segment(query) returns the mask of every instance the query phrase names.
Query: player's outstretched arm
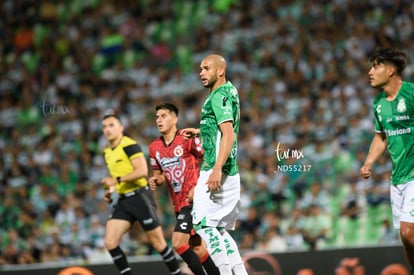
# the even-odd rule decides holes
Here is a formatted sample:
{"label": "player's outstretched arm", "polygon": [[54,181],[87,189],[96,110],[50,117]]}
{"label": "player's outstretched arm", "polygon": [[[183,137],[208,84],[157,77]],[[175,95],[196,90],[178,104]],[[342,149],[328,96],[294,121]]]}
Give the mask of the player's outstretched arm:
{"label": "player's outstretched arm", "polygon": [[200,129],[194,128],[185,128],[181,130],[181,132],[184,138],[187,139],[195,137],[199,137],[200,135]]}

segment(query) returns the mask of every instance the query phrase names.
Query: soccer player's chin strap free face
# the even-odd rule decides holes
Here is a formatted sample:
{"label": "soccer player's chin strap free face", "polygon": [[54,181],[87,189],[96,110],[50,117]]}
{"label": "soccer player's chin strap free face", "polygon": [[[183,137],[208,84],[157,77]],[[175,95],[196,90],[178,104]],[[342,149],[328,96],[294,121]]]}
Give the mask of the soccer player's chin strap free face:
{"label": "soccer player's chin strap free face", "polygon": [[105,136],[111,143],[117,141],[115,140],[119,139],[122,134],[123,130],[123,127],[119,120],[114,117],[109,117],[103,120],[103,125],[102,129]]}

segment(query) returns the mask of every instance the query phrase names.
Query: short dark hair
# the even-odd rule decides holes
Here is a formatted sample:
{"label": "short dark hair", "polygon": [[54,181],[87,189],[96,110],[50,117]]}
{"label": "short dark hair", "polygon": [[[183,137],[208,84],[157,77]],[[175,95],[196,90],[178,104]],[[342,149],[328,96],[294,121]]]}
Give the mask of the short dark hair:
{"label": "short dark hair", "polygon": [[110,109],[106,110],[103,116],[102,120],[104,120],[110,117],[114,117],[115,118],[119,121],[121,122],[121,119],[120,118],[114,110]]}
{"label": "short dark hair", "polygon": [[405,53],[398,49],[392,48],[380,48],[375,50],[372,54],[369,59],[370,64],[390,63],[396,66],[397,72],[398,75],[402,75],[402,73],[404,70],[407,64],[407,57]]}
{"label": "short dark hair", "polygon": [[174,113],[178,116],[179,111],[177,106],[174,104],[169,102],[165,102],[160,104],[159,104],[155,107],[155,111],[162,110],[169,110],[169,111]]}

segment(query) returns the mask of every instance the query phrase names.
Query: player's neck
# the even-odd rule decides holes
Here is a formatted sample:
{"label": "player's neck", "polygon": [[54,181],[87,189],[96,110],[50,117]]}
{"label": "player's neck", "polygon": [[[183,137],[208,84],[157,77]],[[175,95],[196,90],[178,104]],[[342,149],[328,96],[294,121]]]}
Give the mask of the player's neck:
{"label": "player's neck", "polygon": [[226,79],[224,78],[217,80],[217,82],[213,85],[215,86],[211,87],[209,92],[211,93],[212,92],[218,88],[220,86],[226,83]]}
{"label": "player's neck", "polygon": [[115,139],[110,141],[110,144],[111,148],[114,148],[120,143],[123,136],[124,135],[121,135]]}
{"label": "player's neck", "polygon": [[165,144],[169,145],[174,139],[176,135],[177,131],[177,129],[175,128],[173,129],[172,129],[168,132],[164,134],[163,133],[163,137]]}
{"label": "player's neck", "polygon": [[387,96],[386,95],[386,99],[390,101],[395,99],[397,96],[401,88],[402,84],[402,79],[400,78],[397,79],[389,82],[383,89]]}

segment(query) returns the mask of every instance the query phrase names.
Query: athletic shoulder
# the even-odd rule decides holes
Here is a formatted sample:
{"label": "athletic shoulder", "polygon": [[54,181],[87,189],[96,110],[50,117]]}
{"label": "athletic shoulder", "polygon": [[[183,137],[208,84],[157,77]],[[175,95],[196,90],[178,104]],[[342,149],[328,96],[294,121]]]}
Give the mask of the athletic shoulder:
{"label": "athletic shoulder", "polygon": [[414,88],[414,82],[404,81],[403,80],[403,85],[407,85],[409,87]]}
{"label": "athletic shoulder", "polygon": [[105,155],[108,152],[112,151],[116,148],[124,148],[131,145],[136,144],[137,144],[137,142],[130,138],[126,136],[123,136],[121,140],[117,146],[113,148],[108,144],[104,149],[103,152]]}
{"label": "athletic shoulder", "polygon": [[122,138],[120,143],[122,147],[124,147],[135,144],[138,144],[137,141],[136,141],[133,139],[127,136],[123,136],[123,138]]}
{"label": "athletic shoulder", "polygon": [[173,142],[175,144],[180,144],[186,147],[191,146],[191,145],[194,141],[197,138],[193,137],[189,138],[184,137],[183,132],[183,131],[179,129],[177,133]]}
{"label": "athletic shoulder", "polygon": [[127,136],[124,136],[120,144],[123,150],[126,154],[127,156],[131,158],[131,159],[137,157],[135,156],[139,156],[143,155],[142,149],[138,142],[131,138]]}
{"label": "athletic shoulder", "polygon": [[385,92],[381,91],[380,93],[375,96],[373,101],[373,105],[376,106],[379,102],[380,101],[386,97]]}
{"label": "athletic shoulder", "polygon": [[229,100],[234,103],[235,102],[239,103],[239,96],[238,89],[229,81],[226,82],[226,83],[219,87],[217,92],[216,95],[215,100],[219,100],[218,101],[223,99],[227,101],[228,100]]}
{"label": "athletic shoulder", "polygon": [[175,138],[176,138],[180,141],[182,140],[186,141],[187,140],[184,136],[183,134],[183,130],[179,129],[178,130],[177,134]]}
{"label": "athletic shoulder", "polygon": [[412,82],[405,82],[404,80],[402,88],[407,92],[411,94],[412,95],[414,95],[414,83]]}
{"label": "athletic shoulder", "polygon": [[150,143],[151,144],[148,146],[152,147],[150,146],[155,146],[159,144],[159,143],[163,143],[162,137],[160,136],[156,138]]}
{"label": "athletic shoulder", "polygon": [[161,137],[161,136],[157,138],[152,141],[149,146],[149,150],[151,151],[164,145],[163,141]]}

